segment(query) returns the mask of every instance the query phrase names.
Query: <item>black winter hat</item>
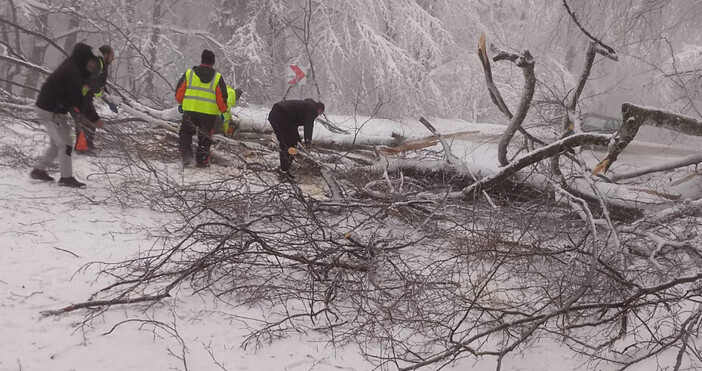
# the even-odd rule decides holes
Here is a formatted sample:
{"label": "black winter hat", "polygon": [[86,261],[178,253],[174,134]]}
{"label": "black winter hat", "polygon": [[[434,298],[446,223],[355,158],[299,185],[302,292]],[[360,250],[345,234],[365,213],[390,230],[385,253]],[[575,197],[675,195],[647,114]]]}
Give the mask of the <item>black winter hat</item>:
{"label": "black winter hat", "polygon": [[201,63],[203,64],[210,65],[214,65],[215,63],[215,56],[213,52],[209,50],[205,49],[202,53],[201,58]]}

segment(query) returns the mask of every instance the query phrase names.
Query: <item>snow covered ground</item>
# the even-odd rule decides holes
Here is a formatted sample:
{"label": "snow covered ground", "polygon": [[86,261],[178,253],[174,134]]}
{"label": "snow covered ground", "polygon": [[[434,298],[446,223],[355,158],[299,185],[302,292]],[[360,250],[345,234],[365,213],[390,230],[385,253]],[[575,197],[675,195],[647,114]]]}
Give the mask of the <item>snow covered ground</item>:
{"label": "snow covered ground", "polygon": [[[57,317],[43,317],[41,311],[59,308],[83,300],[110,281],[105,278],[95,279],[99,265],[85,265],[94,262],[117,262],[157,243],[149,231],[168,223],[169,216],[144,209],[124,209],[109,201],[109,187],[94,180],[86,190],[69,190],[52,185],[33,183],[27,176],[27,169],[0,168],[0,208],[2,212],[0,228],[0,339],[0,371],[87,370],[186,370],[184,363],[178,358],[185,354],[188,370],[216,370],[218,363],[228,370],[369,370],[374,367],[358,354],[360,344],[330,346],[322,334],[308,333],[245,349],[240,346],[250,331],[266,313],[266,308],[239,307],[234,314],[207,298],[188,296],[158,304],[143,314],[134,308],[113,308],[83,325],[85,311]],[[514,370],[552,370],[577,367],[579,363],[565,350],[552,345],[531,350],[507,363]],[[460,370],[469,367],[476,370],[492,370],[495,363],[487,359],[477,364],[467,360],[444,370]],[[145,317],[162,322],[177,329],[180,339],[174,337],[172,330],[138,320]],[[77,172],[85,172],[89,165],[79,157],[75,162]]]}
{"label": "snow covered ground", "polygon": [[[181,295],[153,306],[142,312],[132,307],[115,307],[83,324],[86,312],[81,311],[57,317],[43,317],[40,312],[87,300],[92,293],[110,283],[109,278],[96,276],[102,263],[121,261],[160,242],[173,216],[133,205],[124,206],[113,196],[109,180],[97,176],[88,178],[89,189],[73,190],[33,181],[27,176],[32,164],[13,163],[9,157],[0,158],[0,335],[0,370],[102,370],[106,371],[127,370],[369,370],[374,367],[359,355],[361,344],[329,345],[323,334],[305,333],[257,346],[241,347],[249,332],[266,315],[269,308],[240,306],[235,313],[208,297]],[[453,140],[454,152],[464,159],[496,167],[496,139],[501,132],[502,126],[447,120],[431,120],[444,135],[466,130],[479,130],[479,134]],[[516,353],[502,364],[505,370],[566,370],[593,367],[586,360],[552,342],[544,341],[522,354]],[[388,137],[394,130],[410,138],[426,137],[430,133],[417,122],[367,121],[333,115],[332,120],[347,128],[362,128],[360,137]],[[30,144],[42,143],[43,134],[5,119],[0,119],[0,154],[17,147],[35,157],[43,150],[42,145],[27,149]],[[494,358],[477,361],[467,359],[443,370],[492,370],[495,365]],[[81,180],[96,172],[96,158],[76,156],[74,160],[75,172]],[[244,112],[253,124],[265,117],[266,111],[251,109]],[[642,157],[634,155],[620,162],[625,165],[630,162],[637,166]],[[333,135],[318,127],[315,135],[319,138]],[[159,320],[164,326],[143,319]],[[348,141],[350,137],[338,136],[340,141]],[[644,162],[661,160],[654,157]]]}

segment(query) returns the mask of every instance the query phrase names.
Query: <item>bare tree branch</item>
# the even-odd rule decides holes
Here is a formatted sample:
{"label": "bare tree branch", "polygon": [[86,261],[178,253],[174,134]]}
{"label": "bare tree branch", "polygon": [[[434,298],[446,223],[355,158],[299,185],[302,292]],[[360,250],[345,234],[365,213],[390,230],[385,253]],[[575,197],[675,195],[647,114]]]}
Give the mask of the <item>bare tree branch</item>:
{"label": "bare tree branch", "polygon": [[618,60],[618,57],[614,49],[605,44],[600,40],[591,34],[581,25],[576,16],[574,12],[573,13],[567,2],[567,0],[563,0],[563,4],[566,10],[574,22],[586,36],[592,40],[596,44],[600,46],[605,49],[607,53],[600,53],[613,60]]}
{"label": "bare tree branch", "polygon": [[53,40],[47,36],[41,33],[33,31],[11,21],[0,17],[0,21],[18,29],[33,36],[40,38],[48,43],[53,46],[67,57],[71,55],[67,51]]}
{"label": "bare tree branch", "polygon": [[604,159],[592,170],[594,174],[607,171],[611,165],[634,138],[642,125],[648,125],[667,129],[681,133],[694,136],[702,136],[702,121],[690,117],[679,115],[674,113],[651,107],[638,106],[631,103],[626,103],[622,105],[622,125],[619,130],[612,138],[608,146],[608,153]]}
{"label": "bare tree branch", "polygon": [[653,173],[667,171],[691,165],[702,163],[702,153],[697,155],[691,155],[681,159],[660,164],[641,168],[626,172],[620,172],[612,174],[609,178],[615,181],[623,180],[637,177]]}

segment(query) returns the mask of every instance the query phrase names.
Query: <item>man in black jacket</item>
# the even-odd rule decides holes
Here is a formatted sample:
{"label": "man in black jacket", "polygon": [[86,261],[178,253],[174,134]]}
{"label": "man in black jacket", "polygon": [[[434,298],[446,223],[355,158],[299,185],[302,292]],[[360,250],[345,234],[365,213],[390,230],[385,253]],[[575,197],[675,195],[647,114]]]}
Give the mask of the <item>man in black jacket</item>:
{"label": "man in black jacket", "polygon": [[59,186],[64,186],[78,188],[85,188],[85,184],[75,179],[72,173],[72,140],[67,120],[67,113],[71,110],[84,115],[96,128],[101,128],[104,124],[96,112],[91,100],[85,100],[81,89],[88,83],[89,76],[99,67],[90,46],[79,42],[74,48],[70,57],[63,61],[59,67],[50,75],[42,86],[36,102],[36,109],[37,121],[44,126],[50,140],[49,146],[43,157],[30,174],[31,178],[44,181],[51,181],[55,180],[46,171],[53,161],[58,157],[60,166],[60,173]]}
{"label": "man in black jacket", "polygon": [[324,112],[325,107],[323,103],[308,99],[302,100],[288,100],[275,103],[269,114],[268,119],[279,142],[280,150],[280,172],[287,177],[292,177],[289,173],[290,164],[292,161],[292,154],[289,152],[296,152],[295,148],[300,140],[300,136],[298,130],[299,125],[304,127],[304,141],[303,145],[307,148],[310,146],[313,132],[313,127],[315,119]]}

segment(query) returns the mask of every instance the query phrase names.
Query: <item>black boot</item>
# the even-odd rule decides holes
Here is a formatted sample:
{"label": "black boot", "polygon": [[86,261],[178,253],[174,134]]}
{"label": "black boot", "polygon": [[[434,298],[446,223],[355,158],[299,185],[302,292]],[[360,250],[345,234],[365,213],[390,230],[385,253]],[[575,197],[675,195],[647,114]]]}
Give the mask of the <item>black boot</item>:
{"label": "black boot", "polygon": [[69,177],[67,178],[60,178],[58,182],[59,187],[60,186],[76,188],[80,188],[82,189],[87,187],[86,184],[81,182],[77,180],[73,177]]}
{"label": "black boot", "polygon": [[37,169],[33,169],[30,173],[30,177],[33,179],[37,180],[53,182],[55,179],[49,175],[46,171]]}

